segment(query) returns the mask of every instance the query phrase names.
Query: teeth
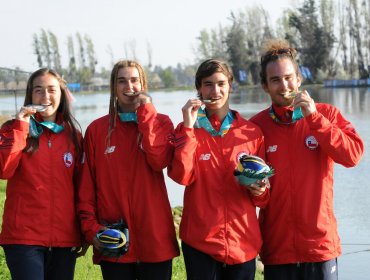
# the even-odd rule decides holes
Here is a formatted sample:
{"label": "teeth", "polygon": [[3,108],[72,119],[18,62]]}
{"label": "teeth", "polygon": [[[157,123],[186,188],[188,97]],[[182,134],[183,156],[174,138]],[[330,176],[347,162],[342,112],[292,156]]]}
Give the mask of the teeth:
{"label": "teeth", "polygon": [[124,94],[124,95],[129,96],[133,96],[137,93],[133,91],[125,93]]}

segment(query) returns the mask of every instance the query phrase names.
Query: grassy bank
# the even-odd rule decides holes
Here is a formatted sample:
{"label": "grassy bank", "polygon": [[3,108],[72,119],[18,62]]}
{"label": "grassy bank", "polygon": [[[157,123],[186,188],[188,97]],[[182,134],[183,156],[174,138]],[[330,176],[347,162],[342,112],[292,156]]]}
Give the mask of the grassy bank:
{"label": "grassy bank", "polygon": [[[76,280],[98,280],[102,278],[99,266],[92,264],[92,251],[91,246],[86,255],[83,257],[78,258],[76,266],[75,277]],[[173,264],[173,269],[172,280],[186,280],[186,275],[183,257],[181,256],[174,259]],[[0,280],[11,280],[10,275],[8,269],[6,265],[4,254],[2,248],[0,250]],[[5,197],[5,188],[6,182],[0,179],[0,214],[2,218]],[[181,219],[182,209],[181,207],[175,207],[173,210],[175,225],[178,233],[178,227]],[[258,271],[255,279],[262,280],[263,278],[262,274]],[[2,219],[0,219],[0,224],[1,226]]]}

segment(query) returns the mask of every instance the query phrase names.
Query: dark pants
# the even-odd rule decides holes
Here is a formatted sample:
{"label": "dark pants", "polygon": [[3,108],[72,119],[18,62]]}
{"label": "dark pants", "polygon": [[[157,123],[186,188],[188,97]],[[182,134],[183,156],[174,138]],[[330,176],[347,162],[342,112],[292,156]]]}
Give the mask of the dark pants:
{"label": "dark pants", "polygon": [[201,252],[182,242],[182,249],[184,257],[187,275],[187,279],[192,280],[253,280],[255,276],[256,267],[256,263],[255,259],[253,259],[244,263],[233,265],[227,265],[217,261],[208,255]]}
{"label": "dark pants", "polygon": [[71,250],[73,248],[59,248],[55,247],[49,248],[41,246],[19,245],[3,245],[7,264],[13,280],[42,280],[46,279],[55,280],[72,280],[74,276],[75,265],[76,261],[76,253]]}
{"label": "dark pants", "polygon": [[338,280],[338,274],[337,259],[333,259],[328,261],[311,263],[290,264],[276,265],[264,265],[264,279],[267,280]]}
{"label": "dark pants", "polygon": [[102,261],[100,264],[103,277],[106,280],[123,280],[121,279],[130,280],[137,280],[135,279],[144,280],[170,280],[172,276],[172,260],[167,261],[155,263],[146,263],[142,262],[138,263],[123,263]]}

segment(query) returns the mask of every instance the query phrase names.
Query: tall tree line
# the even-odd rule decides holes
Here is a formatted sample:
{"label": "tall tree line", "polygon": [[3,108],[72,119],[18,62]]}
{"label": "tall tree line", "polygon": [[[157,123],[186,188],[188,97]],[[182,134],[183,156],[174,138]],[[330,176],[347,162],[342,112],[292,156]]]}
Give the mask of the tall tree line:
{"label": "tall tree line", "polygon": [[[353,79],[369,77],[370,54],[370,0],[298,0],[296,6],[285,10],[275,24],[271,22],[269,11],[259,6],[254,6],[231,12],[226,26],[219,25],[213,29],[209,30],[203,29],[195,39],[195,45],[194,49],[195,59],[194,63],[190,65],[183,65],[179,64],[175,67],[168,67],[164,69],[160,66],[151,64],[153,53],[149,42],[147,42],[147,52],[148,60],[147,71],[149,76],[155,78],[153,84],[169,87],[173,86],[192,85],[192,74],[200,62],[208,58],[217,58],[227,61],[232,67],[237,82],[241,84],[245,83],[254,84],[259,83],[259,59],[264,41],[275,37],[284,38],[299,51],[299,63],[303,66],[308,67],[313,75],[315,81],[319,82],[325,79]],[[42,29],[39,34],[33,34],[33,46],[38,65],[42,67],[51,67],[64,74],[68,82],[80,82],[88,85],[95,74],[104,77],[109,77],[109,70],[103,69],[98,73],[96,68],[97,61],[93,42],[89,36],[76,33],[67,37],[68,64],[66,68],[62,68],[60,51],[57,38],[53,32]],[[125,43],[122,50],[126,58],[131,57],[136,58],[136,41],[132,40]],[[113,64],[114,58],[112,49],[108,44],[107,51]],[[247,81],[243,77],[243,73],[247,75]]]}
{"label": "tall tree line", "polygon": [[59,48],[59,43],[56,35],[52,32],[41,29],[40,34],[33,34],[33,47],[37,60],[38,66],[51,68],[63,74],[66,79],[70,82],[79,82],[85,84],[89,84],[96,71],[96,67],[97,61],[94,48],[94,45],[91,39],[87,34],[83,36],[77,32],[74,36],[72,35],[68,36],[67,40],[68,62],[68,68],[62,68],[60,49]]}
{"label": "tall tree line", "polygon": [[[259,57],[262,45],[265,40],[276,37],[283,38],[299,51],[299,61],[301,65],[309,68],[316,81],[333,78],[344,79],[369,78],[370,52],[370,0],[303,0],[298,2],[297,7],[285,10],[275,25],[271,24],[268,12],[260,6],[249,7],[242,11],[232,12],[229,19],[231,25],[218,27],[209,31],[202,30],[197,38],[198,43],[197,54],[198,63],[206,57],[224,58],[231,64],[237,81],[241,83],[240,69],[248,72],[248,82],[255,84],[259,82]],[[215,44],[218,48],[214,49]]]}

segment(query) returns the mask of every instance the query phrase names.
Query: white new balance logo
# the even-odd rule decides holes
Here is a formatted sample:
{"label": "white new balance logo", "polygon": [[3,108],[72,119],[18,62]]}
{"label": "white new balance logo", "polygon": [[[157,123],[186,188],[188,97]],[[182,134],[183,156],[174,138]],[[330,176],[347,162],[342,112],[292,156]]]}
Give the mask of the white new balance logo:
{"label": "white new balance logo", "polygon": [[271,145],[273,146],[269,146],[266,151],[267,153],[272,152],[276,152],[278,147],[277,145]]}
{"label": "white new balance logo", "polygon": [[336,265],[332,266],[331,270],[331,274],[335,273],[336,269],[336,266],[334,266]]}
{"label": "white new balance logo", "polygon": [[211,156],[212,155],[208,153],[206,154],[201,154],[199,160],[209,160]]}
{"label": "white new balance logo", "polygon": [[105,154],[112,153],[114,152],[115,148],[115,146],[109,146],[111,147],[107,147],[106,151],[105,149]]}

